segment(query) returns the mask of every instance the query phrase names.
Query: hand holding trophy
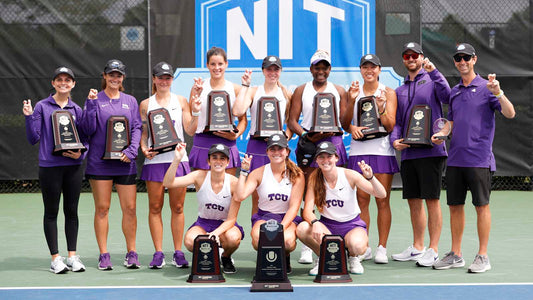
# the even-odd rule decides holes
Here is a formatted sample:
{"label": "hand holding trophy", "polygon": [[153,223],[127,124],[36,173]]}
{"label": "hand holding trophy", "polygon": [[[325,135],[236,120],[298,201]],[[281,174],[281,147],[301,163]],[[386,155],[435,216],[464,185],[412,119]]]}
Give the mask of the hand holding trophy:
{"label": "hand holding trophy", "polygon": [[449,135],[451,132],[451,122],[444,118],[439,118],[434,122],[433,126],[433,130],[434,134],[433,137],[440,140],[447,140],[449,139]]}

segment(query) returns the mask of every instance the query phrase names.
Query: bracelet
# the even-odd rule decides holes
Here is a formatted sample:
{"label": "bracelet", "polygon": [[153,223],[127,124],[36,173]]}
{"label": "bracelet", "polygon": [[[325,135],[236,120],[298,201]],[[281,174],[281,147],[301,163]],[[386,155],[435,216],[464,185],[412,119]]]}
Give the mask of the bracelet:
{"label": "bracelet", "polygon": [[242,86],[246,87],[250,87],[250,85],[248,84],[243,84],[245,83],[241,84]]}
{"label": "bracelet", "polygon": [[380,112],[378,111],[379,114],[383,116],[387,114],[386,108],[385,110],[384,108],[383,112]]}
{"label": "bracelet", "polygon": [[304,137],[306,136],[308,132],[307,131],[303,131],[301,135],[302,138],[306,138]]}
{"label": "bracelet", "polygon": [[249,171],[247,170],[245,170],[241,169],[239,174],[241,174],[246,177],[247,176],[249,175]]}
{"label": "bracelet", "polygon": [[312,225],[317,222],[319,221],[319,220],[315,218],[315,219],[310,222],[311,226]]}
{"label": "bracelet", "polygon": [[192,116],[197,117],[198,117],[202,114],[201,113],[200,111],[196,112],[193,111],[191,112]]}
{"label": "bracelet", "polygon": [[499,99],[500,98],[504,95],[504,91],[500,89],[500,92],[498,94],[494,95],[495,97]]}
{"label": "bracelet", "polygon": [[374,175],[371,176],[373,177],[367,178],[365,176],[365,180],[366,179],[369,181],[373,179],[374,177]]}

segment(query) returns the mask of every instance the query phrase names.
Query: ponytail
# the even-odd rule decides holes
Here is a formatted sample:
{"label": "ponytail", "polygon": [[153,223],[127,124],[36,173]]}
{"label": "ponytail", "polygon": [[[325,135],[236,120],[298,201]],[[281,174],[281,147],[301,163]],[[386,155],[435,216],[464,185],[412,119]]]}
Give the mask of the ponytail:
{"label": "ponytail", "polygon": [[326,204],[325,197],[326,199],[326,193],[325,182],[322,170],[319,168],[317,168],[310,174],[308,186],[309,185],[313,187],[314,199],[315,205],[320,213],[322,213],[323,209]]}
{"label": "ponytail", "polygon": [[286,166],[286,172],[287,176],[292,184],[295,184],[296,180],[296,178],[302,175],[303,175],[303,171],[292,161],[290,160],[288,156],[287,156],[285,160]]}

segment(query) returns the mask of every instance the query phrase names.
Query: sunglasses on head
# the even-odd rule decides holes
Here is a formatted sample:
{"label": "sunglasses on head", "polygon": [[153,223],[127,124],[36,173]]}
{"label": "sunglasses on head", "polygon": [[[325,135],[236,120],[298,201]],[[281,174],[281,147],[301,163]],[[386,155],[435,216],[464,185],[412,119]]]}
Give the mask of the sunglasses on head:
{"label": "sunglasses on head", "polygon": [[412,53],[410,54],[403,54],[403,59],[405,60],[409,60],[409,58],[418,59],[419,55],[419,53]]}
{"label": "sunglasses on head", "polygon": [[472,55],[456,55],[452,58],[454,58],[455,62],[461,62],[462,59],[466,62],[470,61],[472,57]]}

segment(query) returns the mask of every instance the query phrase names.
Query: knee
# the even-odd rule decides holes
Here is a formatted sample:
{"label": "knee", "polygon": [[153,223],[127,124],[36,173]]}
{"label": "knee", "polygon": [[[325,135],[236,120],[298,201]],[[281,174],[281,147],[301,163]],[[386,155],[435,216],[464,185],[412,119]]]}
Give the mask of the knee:
{"label": "knee", "polygon": [[122,211],[124,216],[132,217],[136,217],[136,206],[134,205],[132,206],[128,206],[123,208]]}
{"label": "knee", "polygon": [[184,244],[185,246],[188,251],[193,252],[194,243],[194,239],[190,238],[192,237],[186,237],[184,241]]}
{"label": "knee", "polygon": [[104,218],[108,216],[109,210],[109,206],[99,206],[95,207],[95,216],[99,218]]}
{"label": "knee", "polygon": [[376,205],[378,209],[390,209],[390,206],[389,199],[385,198],[380,198],[382,199],[377,200],[379,199],[376,200]]}
{"label": "knee", "polygon": [[149,208],[149,213],[152,214],[161,214],[162,208],[162,203],[150,203]]}
{"label": "knee", "polygon": [[183,204],[181,203],[172,208],[172,212],[175,214],[179,214],[177,215],[183,214]]}

